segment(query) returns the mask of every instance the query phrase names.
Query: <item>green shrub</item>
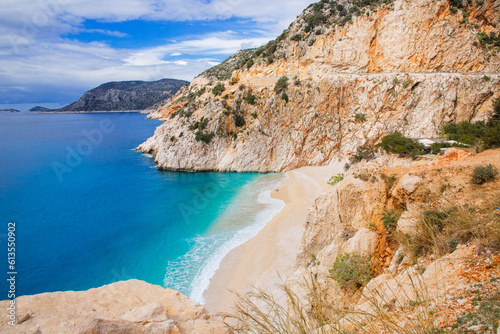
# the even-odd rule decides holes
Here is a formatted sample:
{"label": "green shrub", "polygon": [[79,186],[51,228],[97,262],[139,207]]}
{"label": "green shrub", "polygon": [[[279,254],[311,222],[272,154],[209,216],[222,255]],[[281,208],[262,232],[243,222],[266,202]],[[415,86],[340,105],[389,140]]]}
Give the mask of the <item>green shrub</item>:
{"label": "green shrub", "polygon": [[371,160],[375,158],[375,150],[372,148],[368,146],[361,146],[357,148],[357,152],[350,160],[351,163],[355,163],[359,162],[363,160]]}
{"label": "green shrub", "polygon": [[449,214],[449,213],[444,211],[428,210],[429,211],[424,211],[423,218],[427,223],[434,227],[437,231],[441,232],[443,230],[444,226],[444,221],[448,218]]}
{"label": "green shrub", "polygon": [[210,143],[213,138],[216,135],[212,132],[208,133],[198,130],[195,135],[195,139],[196,141],[200,141],[206,144]]}
{"label": "green shrub", "polygon": [[355,116],[355,121],[357,122],[364,123],[366,120],[366,114],[362,113],[356,113]]}
{"label": "green shrub", "polygon": [[202,95],[204,92],[205,94],[206,88],[207,87],[203,87],[197,91],[196,94],[198,97]]}
{"label": "green shrub", "polygon": [[320,13],[314,13],[316,14],[311,14],[306,17],[306,21],[308,26],[310,29],[311,30],[315,27],[327,21],[327,17],[324,14]]}
{"label": "green shrub", "polygon": [[250,92],[248,92],[244,97],[243,99],[248,103],[252,105],[256,104],[256,96],[254,95]]}
{"label": "green shrub", "polygon": [[219,82],[212,90],[212,93],[216,96],[221,95],[225,88],[224,84],[223,84]]}
{"label": "green shrub", "polygon": [[292,38],[291,36],[291,40],[296,41],[300,41],[302,40],[302,36],[301,34],[298,34],[294,35]]}
{"label": "green shrub", "polygon": [[499,97],[493,101],[493,113],[487,122],[480,121],[474,123],[464,122],[447,124],[443,126],[443,132],[446,138],[470,145],[474,145],[477,147],[484,146],[485,149],[500,147],[500,97]]}
{"label": "green shrub", "polygon": [[484,165],[478,166],[474,168],[472,177],[471,181],[472,183],[477,185],[481,185],[487,182],[493,181],[496,177],[498,175],[498,171],[493,165],[489,164],[490,165]]}
{"label": "green shrub", "polygon": [[318,12],[322,10],[323,8],[323,4],[320,2],[316,3],[314,3],[313,6],[313,10],[314,12]]}
{"label": "green shrub", "polygon": [[474,145],[478,140],[484,136],[485,130],[485,123],[481,122],[471,123],[463,121],[465,122],[447,124],[443,126],[443,132],[447,139],[457,141],[466,144],[470,145]]}
{"label": "green shrub", "polygon": [[372,277],[370,271],[371,263],[368,257],[355,254],[343,253],[337,257],[332,269],[330,271],[331,277],[339,283],[341,287],[351,290],[357,290],[369,281]]}
{"label": "green shrub", "polygon": [[398,132],[394,132],[393,134],[383,137],[380,145],[386,152],[391,153],[398,154],[404,156],[410,156],[414,158],[419,155],[424,153],[424,145],[415,140],[405,137]]}
{"label": "green shrub", "polygon": [[387,231],[392,232],[396,231],[397,225],[397,223],[401,215],[401,212],[397,212],[393,210],[390,210],[383,213],[382,221]]}
{"label": "green shrub", "polygon": [[289,98],[287,93],[285,92],[283,92],[281,96],[281,99],[285,101],[285,102],[289,102]]}
{"label": "green shrub", "polygon": [[496,124],[500,123],[500,95],[498,98],[494,100],[493,105],[493,111],[492,115],[488,121],[487,125],[490,126],[490,127],[495,125]]}
{"label": "green shrub", "polygon": [[280,92],[285,89],[287,88],[288,84],[288,80],[289,80],[287,76],[282,76],[276,83],[274,89],[275,92]]}
{"label": "green shrub", "polygon": [[203,117],[201,119],[190,126],[189,125],[189,130],[193,131],[196,130],[204,130],[206,127],[208,123],[208,120]]}
{"label": "green shrub", "polygon": [[331,185],[334,185],[342,181],[344,177],[344,175],[343,173],[339,173],[335,176],[332,176],[328,182],[327,183]]}
{"label": "green shrub", "polygon": [[254,65],[254,61],[251,59],[249,59],[246,63],[245,65],[247,69],[249,69]]}
{"label": "green shrub", "polygon": [[235,124],[237,127],[241,127],[241,126],[245,125],[245,120],[243,116],[241,114],[237,113],[234,116]]}
{"label": "green shrub", "polygon": [[232,85],[233,85],[239,82],[239,77],[235,76],[236,77],[232,77],[229,84]]}

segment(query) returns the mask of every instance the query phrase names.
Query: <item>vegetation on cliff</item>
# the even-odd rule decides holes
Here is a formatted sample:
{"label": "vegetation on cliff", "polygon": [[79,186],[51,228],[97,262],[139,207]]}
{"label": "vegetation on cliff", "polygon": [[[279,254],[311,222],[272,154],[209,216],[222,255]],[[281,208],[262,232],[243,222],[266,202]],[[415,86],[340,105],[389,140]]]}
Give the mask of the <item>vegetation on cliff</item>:
{"label": "vegetation on cliff", "polygon": [[475,146],[478,151],[487,149],[500,147],[500,96],[493,102],[493,113],[487,122],[479,121],[474,123],[466,122],[447,124],[443,126],[443,133],[448,139]]}
{"label": "vegetation on cliff", "polygon": [[[331,189],[331,194],[317,200],[306,229],[318,229],[322,219],[327,220],[338,216],[343,219],[332,226],[325,221],[325,227],[315,232],[319,234],[329,234],[326,240],[331,240],[315,250],[306,271],[299,269],[300,277],[292,276],[282,286],[286,304],[267,291],[258,290],[240,298],[234,315],[230,315],[229,327],[237,333],[453,333],[477,332],[495,333],[499,327],[500,305],[497,286],[500,281],[500,250],[499,179],[495,177],[480,185],[473,181],[478,169],[484,169],[486,161],[492,161],[495,169],[500,165],[500,150],[488,150],[478,155],[457,149],[450,149],[442,156],[437,156],[430,164],[420,164],[407,159],[403,166],[398,163],[390,167],[386,159],[378,158],[376,163],[360,163]],[[376,235],[379,244],[371,255],[360,254],[362,247],[339,252],[338,243],[352,241],[365,227],[355,227],[354,214],[360,211],[364,212],[361,222]],[[371,174],[370,179],[362,182],[356,181],[353,175],[361,172]],[[330,195],[345,202],[325,201]],[[314,239],[313,249],[321,240]],[[331,257],[324,257],[327,252],[332,252]]]}
{"label": "vegetation on cliff", "polygon": [[[493,14],[494,8],[490,2],[464,4],[464,11],[452,12],[446,0],[435,1],[425,0],[407,2],[397,1],[348,1],[344,2],[322,1],[310,6],[275,40],[255,49],[242,51],[197,77],[190,86],[182,89],[154,115],[166,121],[141,149],[153,155],[162,169],[203,169],[249,171],[280,171],[307,165],[326,164],[338,156],[355,159],[369,152],[358,152],[359,147],[375,148],[383,137],[398,132],[405,138],[438,138],[444,124],[483,119],[491,96],[498,97],[500,78],[495,72],[498,56],[493,55],[494,43],[487,47],[472,45],[483,31],[489,35],[499,29]],[[189,128],[203,117],[207,123],[204,133],[188,132]],[[434,153],[452,144],[439,142],[431,147]],[[169,141],[161,138],[179,137],[181,131],[184,135],[181,140]],[[468,24],[459,23],[464,13],[468,13]],[[201,135],[214,133],[210,140],[201,140]],[[341,22],[350,14],[354,24]],[[416,149],[403,153],[415,155],[423,150]],[[190,152],[192,159],[184,159],[184,152]],[[452,37],[445,31],[456,31]]]}

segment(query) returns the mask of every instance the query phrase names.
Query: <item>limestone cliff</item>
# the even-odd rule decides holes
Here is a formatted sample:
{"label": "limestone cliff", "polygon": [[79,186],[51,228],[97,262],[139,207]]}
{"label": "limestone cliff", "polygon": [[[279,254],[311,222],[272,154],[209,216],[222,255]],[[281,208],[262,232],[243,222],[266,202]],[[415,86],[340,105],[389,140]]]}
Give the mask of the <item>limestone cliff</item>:
{"label": "limestone cliff", "polygon": [[[346,173],[343,180],[317,199],[309,211],[295,273],[288,278],[288,283],[301,295],[300,281],[312,274],[317,281],[320,293],[331,307],[349,308],[351,313],[344,323],[361,322],[383,309],[385,313],[392,308],[391,303],[400,306],[398,311],[394,307],[394,315],[398,320],[407,319],[407,326],[417,323],[406,316],[420,311],[405,307],[420,298],[433,303],[427,310],[432,308],[436,314],[430,317],[440,329],[461,322],[458,318],[472,309],[474,294],[469,292],[475,287],[492,284],[491,298],[495,298],[496,280],[499,270],[497,263],[500,259],[497,252],[488,250],[488,238],[498,241],[498,236],[488,230],[487,224],[497,231],[500,221],[498,216],[499,180],[480,186],[471,183],[472,170],[479,165],[491,164],[500,170],[500,149],[490,150],[477,154],[453,148],[447,149],[443,156],[413,162],[392,157],[380,157],[374,160],[357,164]],[[400,211],[397,220],[397,234],[409,236],[410,240],[422,240],[425,231],[420,224],[425,214],[443,212],[449,209],[482,207],[492,199],[493,203],[492,220],[485,223],[477,219],[487,215],[486,210],[465,215],[462,221],[458,220],[456,226],[464,232],[467,228],[467,222],[481,225],[480,231],[490,235],[473,234],[470,229],[466,231],[467,237],[458,237],[450,247],[444,238],[436,243],[447,250],[441,254],[439,249],[432,248],[433,255],[429,257],[420,252],[417,259],[409,251],[411,244],[398,244],[383,220],[387,212]],[[345,253],[371,257],[373,278],[356,294],[342,288],[332,276],[330,271],[338,256]],[[460,303],[447,302],[452,294]],[[450,224],[445,229],[453,229]],[[461,219],[458,214],[454,219]]]}
{"label": "limestone cliff", "polygon": [[[3,317],[0,321],[0,333],[77,333],[86,334],[129,333],[133,334],[148,333],[168,333],[172,334],[189,333],[227,333],[223,323],[213,318],[202,306],[197,305],[179,292],[135,280],[115,283],[83,292],[59,292],[40,294],[32,296],[23,296],[16,299],[16,307],[17,323],[14,327],[8,324],[8,317]],[[10,306],[9,301],[0,301],[0,307],[5,310]]]}
{"label": "limestone cliff", "polygon": [[[500,27],[500,0],[488,0],[480,5],[477,1],[461,9],[451,8],[447,0],[396,0],[385,5],[377,5],[378,1],[369,6],[355,5],[351,2],[320,2],[309,7],[277,39],[258,49],[242,51],[221,64],[205,72],[156,111],[154,115],[164,121],[152,137],[138,148],[153,155],[160,168],[178,170],[264,171],[283,171],[307,165],[324,165],[341,156],[349,156],[359,145],[376,143],[382,136],[397,130],[410,137],[436,137],[442,125],[449,122],[484,118],[500,88],[500,60],[496,34]],[[277,86],[278,79],[285,75],[289,80]]]}

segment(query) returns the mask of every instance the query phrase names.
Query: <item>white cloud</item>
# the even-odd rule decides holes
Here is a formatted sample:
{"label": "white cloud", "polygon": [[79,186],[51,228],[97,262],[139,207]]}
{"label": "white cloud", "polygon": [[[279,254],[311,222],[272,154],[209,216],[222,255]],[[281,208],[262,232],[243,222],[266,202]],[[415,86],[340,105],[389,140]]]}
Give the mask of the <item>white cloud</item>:
{"label": "white cloud", "polygon": [[265,0],[213,0],[209,2],[205,0],[63,0],[39,0],[35,2],[31,0],[3,0],[0,4],[0,26],[9,27],[16,30],[25,37],[32,37],[36,35],[49,33],[58,34],[69,32],[77,26],[87,19],[115,22],[138,19],[161,21],[209,20],[236,17],[249,19],[258,22],[268,23],[266,29],[270,28],[274,30],[284,29],[295,17],[302,10],[312,1],[308,0],[277,0],[273,1]]}
{"label": "white cloud", "polygon": [[[166,77],[190,80],[207,68],[218,64],[221,60],[240,49],[260,46],[276,36],[312,1],[306,0],[211,0],[36,0],[1,0],[0,5],[0,99],[1,104],[11,100],[31,98],[38,101],[52,94],[56,103],[58,94],[74,95],[76,91],[82,92],[105,82],[115,80],[155,80]],[[87,32],[122,38],[131,37],[121,31],[98,29],[85,29],[83,24],[87,19],[108,22],[119,22],[130,20],[173,21],[226,19],[236,17],[253,22],[251,31],[226,31],[196,36],[186,37],[179,41],[166,41],[163,45],[139,49],[115,49],[104,43],[83,43],[61,38],[64,34]]]}
{"label": "white cloud", "polygon": [[[0,58],[0,75],[3,79],[0,85],[0,103],[15,103],[17,97],[23,98],[21,87],[35,100],[40,101],[42,97],[37,95],[37,91],[45,92],[50,88],[57,92],[57,87],[62,85],[67,89],[77,90],[81,93],[104,82],[111,81],[134,80],[156,80],[167,77],[187,80],[191,80],[206,69],[219,63],[214,57],[224,58],[240,49],[241,45],[248,45],[257,46],[266,42],[267,38],[242,38],[233,32],[222,32],[213,34],[203,35],[192,39],[141,50],[114,49],[103,43],[84,43],[61,39],[56,42],[29,43],[15,53],[5,54]],[[171,59],[167,59],[173,55],[182,55]],[[8,95],[9,99],[1,98]]]}
{"label": "white cloud", "polygon": [[93,33],[111,36],[123,38],[125,37],[129,37],[129,34],[124,33],[117,31],[113,31],[101,29],[81,29],[77,31],[80,32],[89,33]]}

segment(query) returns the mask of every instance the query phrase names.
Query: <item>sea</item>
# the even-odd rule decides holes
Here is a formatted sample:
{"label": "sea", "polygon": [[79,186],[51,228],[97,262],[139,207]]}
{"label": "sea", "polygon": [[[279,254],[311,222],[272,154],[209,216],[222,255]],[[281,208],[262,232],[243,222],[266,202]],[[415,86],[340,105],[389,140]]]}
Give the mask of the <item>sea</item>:
{"label": "sea", "polygon": [[68,290],[80,291],[98,287],[118,281],[136,279],[178,290],[199,303],[204,303],[203,295],[222,260],[229,251],[253,237],[284,206],[283,202],[272,198],[270,194],[283,180],[283,174],[229,173],[196,173],[163,171],[157,169],[152,157],[134,149],[153,134],[160,122],[138,113],[49,114],[24,113],[0,113],[0,269],[4,278],[0,280],[0,300],[8,299],[8,292],[13,288],[6,279],[14,275],[16,296]]}

